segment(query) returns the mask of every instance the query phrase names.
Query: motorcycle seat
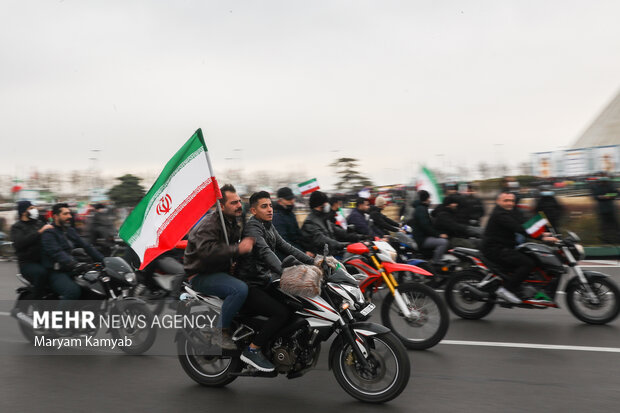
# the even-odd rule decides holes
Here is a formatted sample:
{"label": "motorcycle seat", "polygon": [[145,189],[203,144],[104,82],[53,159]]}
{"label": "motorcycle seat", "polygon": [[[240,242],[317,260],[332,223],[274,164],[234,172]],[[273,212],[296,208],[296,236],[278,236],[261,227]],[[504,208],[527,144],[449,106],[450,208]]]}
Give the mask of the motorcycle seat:
{"label": "motorcycle seat", "polygon": [[472,256],[478,258],[482,258],[482,255],[480,251],[476,249],[467,248],[463,247],[455,247],[453,250],[458,253],[461,253],[465,255]]}

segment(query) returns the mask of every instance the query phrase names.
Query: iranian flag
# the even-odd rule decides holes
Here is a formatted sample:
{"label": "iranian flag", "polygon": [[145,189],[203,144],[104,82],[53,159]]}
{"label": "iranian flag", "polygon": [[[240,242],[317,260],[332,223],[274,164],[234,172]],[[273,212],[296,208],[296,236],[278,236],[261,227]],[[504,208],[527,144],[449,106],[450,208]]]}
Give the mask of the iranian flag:
{"label": "iranian flag", "polygon": [[211,171],[206,147],[201,129],[199,129],[168,162],[152,187],[127,218],[119,230],[119,235],[136,253],[141,261],[141,270],[159,255],[173,248],[182,238],[221,196],[217,182]]}
{"label": "iranian flag", "polygon": [[316,178],[314,178],[307,181],[298,184],[298,187],[302,195],[304,195],[304,196],[320,189],[318,182]]}
{"label": "iranian flag", "polygon": [[335,218],[336,220],[336,224],[342,228],[346,230],[347,228],[347,222],[343,211],[342,208],[339,208]]}
{"label": "iranian flag", "polygon": [[441,188],[438,184],[435,178],[433,173],[426,167],[422,167],[417,177],[416,182],[416,191],[425,190],[429,193],[432,204],[440,204],[443,200],[443,193]]}
{"label": "iranian flag", "polygon": [[538,212],[536,215],[522,225],[525,229],[525,230],[531,237],[536,238],[540,237],[545,231],[546,233],[548,223],[547,219],[540,215]]}

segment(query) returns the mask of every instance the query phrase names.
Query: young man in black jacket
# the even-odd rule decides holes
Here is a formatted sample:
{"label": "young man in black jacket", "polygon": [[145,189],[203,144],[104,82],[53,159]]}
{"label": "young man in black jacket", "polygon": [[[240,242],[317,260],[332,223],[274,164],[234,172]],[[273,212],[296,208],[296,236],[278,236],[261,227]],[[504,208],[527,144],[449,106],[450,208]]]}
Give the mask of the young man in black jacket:
{"label": "young man in black jacket", "polygon": [[52,290],[58,294],[61,300],[78,300],[81,295],[81,287],[73,281],[71,274],[80,272],[85,264],[77,261],[72,255],[72,250],[76,248],[83,248],[88,255],[97,262],[101,262],[104,258],[102,254],[81,238],[75,229],[71,225],[72,214],[67,203],[57,203],[52,208],[53,228],[42,233],[41,239],[43,254],[43,265],[51,272],[49,277]]}
{"label": "young man in black jacket", "polygon": [[53,229],[52,225],[44,223],[38,220],[38,211],[34,205],[29,201],[19,201],[17,204],[17,210],[19,219],[11,228],[11,236],[18,260],[21,275],[33,284],[33,295],[32,300],[41,299],[48,282],[48,270],[41,264],[41,234],[46,231]]}
{"label": "young man in black jacket", "polygon": [[449,243],[447,239],[448,235],[439,231],[434,227],[429,214],[428,209],[431,202],[429,192],[421,189],[418,193],[418,198],[414,203],[414,215],[412,221],[413,236],[419,248],[432,249],[433,253],[432,264],[439,266],[443,256],[448,248]]}
{"label": "young man in black jacket", "polygon": [[269,193],[261,190],[250,197],[250,211],[253,215],[248,221],[243,232],[244,237],[250,237],[255,239],[255,245],[251,253],[240,262],[239,277],[247,283],[249,287],[248,295],[243,308],[253,314],[257,314],[269,317],[266,323],[254,338],[249,347],[244,350],[241,356],[241,360],[262,371],[274,371],[274,366],[260,351],[261,347],[265,346],[275,333],[285,325],[291,315],[287,307],[271,296],[265,289],[269,287],[271,281],[278,278],[282,273],[282,264],[277,254],[285,256],[291,255],[303,264],[314,265],[313,259],[288,243],[279,235],[272,223],[273,215],[273,208]]}
{"label": "young man in black jacket", "polygon": [[294,210],[295,206],[295,197],[291,189],[287,187],[284,187],[277,190],[277,201],[273,206],[273,224],[280,235],[284,240],[293,246],[298,249],[302,249],[301,242],[301,233]]}

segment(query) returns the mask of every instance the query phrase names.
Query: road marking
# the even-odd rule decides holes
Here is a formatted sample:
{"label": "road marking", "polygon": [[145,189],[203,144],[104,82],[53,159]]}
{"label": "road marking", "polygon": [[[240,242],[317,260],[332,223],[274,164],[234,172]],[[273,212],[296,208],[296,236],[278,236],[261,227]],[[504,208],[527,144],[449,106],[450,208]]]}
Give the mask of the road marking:
{"label": "road marking", "polygon": [[563,345],[553,345],[529,343],[494,342],[471,341],[451,340],[442,340],[440,344],[473,346],[496,347],[519,348],[555,350],[583,351],[596,352],[603,352],[620,353],[620,348],[606,347],[577,346]]}
{"label": "road marking", "polygon": [[0,316],[10,316],[10,312],[0,312]]}

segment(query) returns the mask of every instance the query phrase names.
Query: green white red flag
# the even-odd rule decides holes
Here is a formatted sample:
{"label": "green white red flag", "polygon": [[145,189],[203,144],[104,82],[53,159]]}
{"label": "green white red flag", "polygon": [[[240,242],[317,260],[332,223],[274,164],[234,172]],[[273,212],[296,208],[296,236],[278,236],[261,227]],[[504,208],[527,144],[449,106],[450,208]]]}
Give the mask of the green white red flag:
{"label": "green white red flag", "polygon": [[416,191],[425,190],[429,193],[432,204],[440,204],[443,200],[443,192],[436,180],[433,173],[426,167],[422,167],[417,177],[416,182]]}
{"label": "green white red flag", "polygon": [[218,184],[210,169],[207,157],[207,150],[201,129],[198,129],[176,154],[168,162],[158,178],[145,196],[125,220],[119,231],[119,235],[136,253],[141,261],[141,270],[163,252],[172,249],[221,196]]}
{"label": "green white red flag", "polygon": [[337,212],[335,217],[336,221],[336,224],[340,226],[342,228],[346,230],[348,226],[347,227],[347,222],[343,211],[342,208],[339,208]]}
{"label": "green white red flag", "polygon": [[316,178],[314,178],[307,181],[298,184],[298,187],[302,195],[304,195],[304,196],[320,189],[318,182]]}
{"label": "green white red flag", "polygon": [[539,212],[536,215],[522,225],[527,233],[534,238],[540,237],[543,233],[547,231],[547,227],[548,223],[547,219],[543,217]]}

